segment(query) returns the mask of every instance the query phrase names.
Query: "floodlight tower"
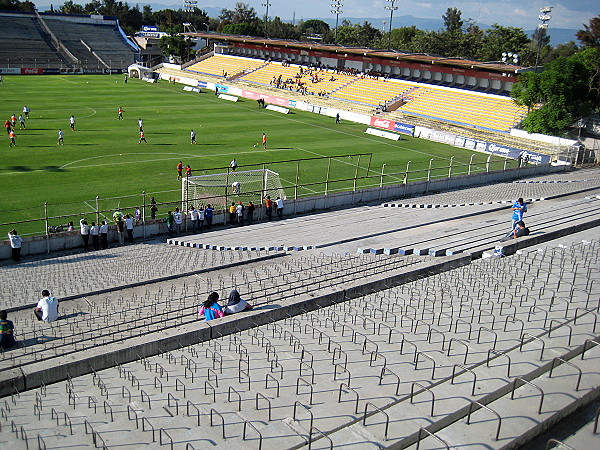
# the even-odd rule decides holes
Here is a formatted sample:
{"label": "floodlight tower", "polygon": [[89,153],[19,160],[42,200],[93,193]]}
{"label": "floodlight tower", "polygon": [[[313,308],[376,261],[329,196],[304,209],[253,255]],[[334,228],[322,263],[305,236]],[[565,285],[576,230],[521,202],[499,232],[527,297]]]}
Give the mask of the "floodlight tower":
{"label": "floodlight tower", "polygon": [[519,56],[517,53],[509,52],[503,52],[502,55],[502,60],[504,63],[513,64],[518,64],[519,62]]}
{"label": "floodlight tower", "polygon": [[337,37],[338,27],[339,15],[343,12],[341,8],[343,7],[343,3],[342,0],[332,0],[331,6],[332,8],[331,13],[336,15],[336,22],[334,38],[334,43],[338,44],[337,43]]}
{"label": "floodlight tower", "polygon": [[391,50],[391,35],[392,27],[393,15],[394,11],[398,10],[398,7],[395,6],[395,1],[397,0],[387,0],[390,4],[389,6],[386,6],[383,8],[390,11],[389,34],[388,39],[388,50]]}
{"label": "floodlight tower", "polygon": [[265,37],[268,37],[268,15],[269,7],[273,5],[268,1],[270,0],[266,0],[264,4],[263,2],[261,5],[266,7],[265,18]]}
{"label": "floodlight tower", "polygon": [[542,30],[547,30],[548,26],[547,22],[548,23],[552,17],[550,13],[553,9],[553,6],[546,6],[540,9],[540,13],[538,17],[540,21],[540,23],[537,28],[538,47],[537,50],[535,64],[535,73],[537,73],[537,69],[538,67],[541,50],[542,40]]}
{"label": "floodlight tower", "polygon": [[183,3],[184,10],[188,15],[188,20],[190,17],[194,12],[197,7],[198,1],[196,0],[184,0]]}

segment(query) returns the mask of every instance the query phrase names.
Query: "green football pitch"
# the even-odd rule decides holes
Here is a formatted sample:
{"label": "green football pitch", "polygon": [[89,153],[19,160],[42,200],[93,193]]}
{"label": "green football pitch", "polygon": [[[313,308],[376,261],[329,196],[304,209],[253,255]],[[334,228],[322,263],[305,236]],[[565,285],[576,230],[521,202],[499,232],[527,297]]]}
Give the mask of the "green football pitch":
{"label": "green football pitch", "polygon": [[[31,110],[24,130],[16,123],[16,147],[10,147],[7,133],[0,147],[0,222],[3,234],[15,226],[12,222],[35,221],[17,225],[21,234],[42,234],[46,225],[39,218],[58,216],[50,221],[51,225],[64,224],[96,209],[133,208],[154,195],[158,202],[175,202],[181,198],[181,183],[177,181],[176,166],[180,160],[192,167],[194,175],[225,172],[232,158],[238,161],[238,171],[266,167],[279,173],[288,198],[324,192],[327,179],[329,192],[352,189],[356,183],[347,180],[357,175],[362,178],[356,184],[356,188],[379,185],[384,164],[384,183],[400,183],[408,161],[412,170],[426,169],[431,164],[438,169],[436,176],[446,176],[448,163],[453,156],[454,173],[466,172],[465,164],[472,160],[482,171],[488,156],[424,140],[408,137],[395,141],[365,134],[366,126],[348,122],[336,125],[333,118],[296,110],[286,115],[258,108],[256,101],[244,99],[234,103],[216,98],[212,91],[204,91],[200,94],[183,91],[182,86],[162,82],[151,84],[138,80],[123,81],[123,76],[57,76],[4,76],[4,83],[0,85],[2,123],[14,114],[19,117],[25,105]],[[147,144],[139,143],[138,119],[142,119]],[[262,149],[261,135],[264,131],[268,137],[268,149]],[[198,145],[190,145],[190,132],[196,130]],[[64,145],[57,145],[59,128],[64,132]],[[70,130],[69,119],[72,114],[76,120],[75,132]],[[124,108],[123,120],[118,120],[118,107]],[[410,174],[409,182],[424,176]],[[499,160],[494,167],[499,168],[505,163]],[[295,184],[308,186],[294,189]],[[167,213],[164,207],[158,215]]]}

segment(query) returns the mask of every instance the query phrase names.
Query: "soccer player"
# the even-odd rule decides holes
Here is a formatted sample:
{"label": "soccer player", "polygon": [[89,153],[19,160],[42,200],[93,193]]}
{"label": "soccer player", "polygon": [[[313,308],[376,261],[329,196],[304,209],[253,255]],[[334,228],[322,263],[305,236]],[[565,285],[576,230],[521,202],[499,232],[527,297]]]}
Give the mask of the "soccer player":
{"label": "soccer player", "polygon": [[191,169],[190,165],[187,165],[185,170],[186,172],[186,177],[188,177],[192,176],[192,167]]}
{"label": "soccer player", "polygon": [[28,118],[29,120],[29,112],[30,112],[29,108],[25,105],[23,108],[23,112],[27,120]]}
{"label": "soccer player", "polygon": [[195,144],[197,143],[196,140],[196,134],[193,129],[192,129],[190,133],[191,143],[191,144]]}
{"label": "soccer player", "polygon": [[13,114],[10,119],[13,130],[16,126],[16,123],[17,119],[15,115],[16,114]]}
{"label": "soccer player", "polygon": [[10,120],[6,120],[4,124],[5,128],[6,128],[7,134],[10,134],[10,132],[12,128]]}
{"label": "soccer player", "polygon": [[75,119],[73,115],[71,115],[69,119],[69,120],[71,131],[75,131]]}
{"label": "soccer player", "polygon": [[13,130],[10,130],[9,135],[9,141],[10,139],[9,147],[17,146],[16,145],[15,138],[15,134]]}
{"label": "soccer player", "polygon": [[123,108],[121,107],[119,107],[118,112],[118,120],[123,120]]}
{"label": "soccer player", "polygon": [[236,159],[234,158],[230,163],[231,170],[234,172],[235,172],[238,164],[237,163]]}
{"label": "soccer player", "polygon": [[147,143],[144,132],[142,131],[140,131],[140,138],[138,142],[138,144],[141,144],[142,141],[146,143],[147,145]]}
{"label": "soccer player", "polygon": [[139,118],[138,121],[139,128],[140,132],[143,132],[143,122],[141,118]]}
{"label": "soccer player", "polygon": [[263,148],[266,149],[267,149],[267,137],[265,133],[262,133],[262,140]]}
{"label": "soccer player", "polygon": [[62,129],[59,129],[58,132],[58,140],[57,145],[64,145],[64,132],[63,134]]}
{"label": "soccer player", "polygon": [[232,192],[235,194],[240,194],[241,192],[241,184],[239,181],[235,181],[231,184],[232,190]]}
{"label": "soccer player", "polygon": [[26,128],[25,123],[25,119],[23,115],[21,114],[20,113],[19,119],[20,125],[20,129],[24,129]]}
{"label": "soccer player", "polygon": [[178,181],[182,179],[183,166],[182,161],[178,161],[180,162],[177,165],[177,174],[178,172],[177,179]]}

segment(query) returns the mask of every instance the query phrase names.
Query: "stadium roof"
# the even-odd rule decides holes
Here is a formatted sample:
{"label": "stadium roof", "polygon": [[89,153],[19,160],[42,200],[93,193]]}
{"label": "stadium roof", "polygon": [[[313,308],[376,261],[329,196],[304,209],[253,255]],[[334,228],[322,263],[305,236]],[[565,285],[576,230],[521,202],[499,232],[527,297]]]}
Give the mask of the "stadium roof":
{"label": "stadium roof", "polygon": [[275,39],[247,36],[233,35],[210,32],[194,32],[192,33],[181,33],[186,36],[203,38],[209,40],[236,43],[249,43],[257,45],[286,47],[303,50],[315,50],[340,54],[350,54],[417,63],[458,67],[465,69],[474,69],[506,73],[510,72],[515,73],[522,71],[522,66],[507,64],[501,61],[483,62],[455,57],[444,57],[431,55],[424,53],[410,53],[391,50],[377,50],[366,48],[348,47],[330,44]]}

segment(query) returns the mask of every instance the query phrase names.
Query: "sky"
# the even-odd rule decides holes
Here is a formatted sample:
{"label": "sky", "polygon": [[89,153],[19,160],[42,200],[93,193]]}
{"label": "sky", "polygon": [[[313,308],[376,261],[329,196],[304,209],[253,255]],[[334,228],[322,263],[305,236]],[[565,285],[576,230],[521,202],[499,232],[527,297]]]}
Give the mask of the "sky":
{"label": "sky", "polygon": [[[596,0],[563,0],[559,2],[552,0],[545,1],[535,0],[501,0],[465,1],[454,4],[444,0],[433,0],[421,2],[414,2],[406,0],[396,0],[394,6],[398,7],[394,15],[411,15],[415,17],[440,19],[449,7],[455,7],[461,10],[463,20],[471,18],[477,23],[490,25],[496,23],[505,26],[512,26],[533,30],[539,23],[538,17],[540,8],[547,6],[554,6],[549,27],[581,29],[583,23],[588,24],[590,19],[600,14],[600,2]],[[299,1],[283,0],[270,0],[269,17],[279,16],[283,19],[291,19],[295,11],[296,21],[303,19],[334,17],[331,11],[331,0],[303,0]],[[391,3],[385,0],[342,0],[343,5],[340,21],[345,17],[363,17],[389,19],[390,11],[383,8]],[[198,0],[198,7],[202,9],[207,7],[232,9],[237,0]],[[264,15],[266,0],[241,0],[255,8],[260,16]],[[154,2],[146,0],[139,2],[140,6],[146,3],[158,3],[177,6],[182,5],[183,0],[154,0]],[[129,4],[139,3],[131,0]],[[372,24],[378,27],[382,24]]]}

